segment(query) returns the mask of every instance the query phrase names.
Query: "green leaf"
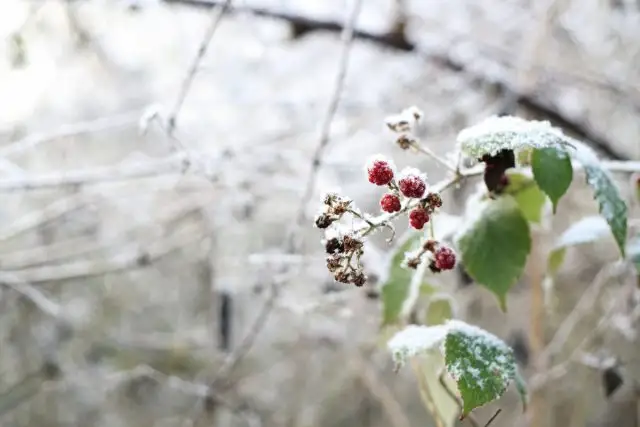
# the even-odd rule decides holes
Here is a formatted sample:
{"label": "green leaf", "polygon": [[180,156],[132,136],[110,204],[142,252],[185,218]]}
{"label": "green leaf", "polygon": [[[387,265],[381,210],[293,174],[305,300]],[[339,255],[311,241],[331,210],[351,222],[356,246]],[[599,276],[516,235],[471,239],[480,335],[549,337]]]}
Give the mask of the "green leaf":
{"label": "green leaf", "polygon": [[526,219],[531,222],[536,223],[540,222],[542,215],[542,209],[546,201],[546,197],[533,179],[521,173],[508,172],[509,183],[505,190],[506,193],[512,195],[517,203]]}
{"label": "green leaf", "polygon": [[508,291],[521,275],[531,248],[531,239],[528,223],[517,203],[511,195],[504,195],[495,200],[488,200],[481,203],[474,212],[477,218],[470,220],[468,227],[462,231],[457,240],[457,246],[461,253],[462,262],[468,274],[477,282],[492,291],[497,297],[502,310],[506,312],[506,296]]}
{"label": "green leaf", "polygon": [[573,169],[570,157],[566,151],[559,147],[548,147],[534,150],[532,157],[532,170],[536,181],[541,190],[549,197],[552,203],[554,214],[556,211],[558,202],[568,189],[573,179]]}
{"label": "green leaf", "polygon": [[523,407],[523,412],[525,412],[527,408],[528,404],[528,394],[526,382],[519,369],[516,368],[516,371],[514,380],[516,388],[521,400]]}
{"label": "green leaf", "polygon": [[594,198],[598,202],[600,214],[605,218],[617,243],[622,256],[625,257],[625,248],[627,233],[627,221],[628,209],[626,204],[620,195],[618,188],[609,174],[602,166],[594,152],[588,147],[578,141],[574,143],[576,148],[574,152],[576,158],[583,166],[585,170],[587,184],[592,187],[594,194]]}
{"label": "green leaf", "polygon": [[547,266],[547,273],[552,276],[556,274],[558,270],[563,263],[567,248],[583,244],[594,242],[610,236],[610,230],[606,220],[599,216],[592,216],[583,218],[566,229],[555,243],[553,248],[548,257]]}
{"label": "green leaf", "polygon": [[454,311],[453,302],[450,296],[444,295],[436,295],[431,298],[427,307],[426,321],[427,325],[436,325],[443,324],[448,320],[453,319]]}
{"label": "green leaf", "polygon": [[516,375],[517,368],[513,351],[502,341],[493,335],[479,328],[457,321],[452,321],[444,343],[445,361],[447,371],[456,382],[463,402],[462,417],[466,416],[474,409],[500,398]]}
{"label": "green leaf", "polygon": [[405,257],[405,253],[414,250],[419,245],[421,233],[411,232],[402,239],[400,244],[392,254],[390,261],[388,263],[388,275],[382,286],[381,296],[383,307],[383,326],[392,324],[398,321],[405,301],[409,296],[414,270],[407,268],[402,265]]}
{"label": "green leaf", "polygon": [[[484,330],[457,320],[449,320],[444,325],[430,326],[409,325],[394,335],[387,344],[397,368],[401,367],[411,359],[419,358],[423,361],[436,355],[439,350],[444,357],[446,371],[455,384],[463,403],[462,417],[466,416],[474,409],[498,399],[503,395],[511,381],[515,381],[518,392],[526,405],[526,386],[524,380],[519,376],[513,350],[497,337]],[[439,366],[432,366],[433,371],[439,370]]]}

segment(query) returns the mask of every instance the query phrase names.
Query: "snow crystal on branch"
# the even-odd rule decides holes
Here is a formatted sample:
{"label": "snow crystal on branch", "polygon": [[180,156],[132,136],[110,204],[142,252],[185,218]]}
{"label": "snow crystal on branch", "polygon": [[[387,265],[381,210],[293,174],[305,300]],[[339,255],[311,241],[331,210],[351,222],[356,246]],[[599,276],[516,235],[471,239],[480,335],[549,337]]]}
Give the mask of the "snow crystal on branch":
{"label": "snow crystal on branch", "polygon": [[518,117],[508,116],[492,116],[479,123],[463,130],[458,134],[457,141],[463,153],[471,157],[480,158],[486,154],[493,156],[502,150],[518,150],[528,148],[543,148],[566,143],[566,138],[560,129],[555,128],[547,121],[529,121]]}

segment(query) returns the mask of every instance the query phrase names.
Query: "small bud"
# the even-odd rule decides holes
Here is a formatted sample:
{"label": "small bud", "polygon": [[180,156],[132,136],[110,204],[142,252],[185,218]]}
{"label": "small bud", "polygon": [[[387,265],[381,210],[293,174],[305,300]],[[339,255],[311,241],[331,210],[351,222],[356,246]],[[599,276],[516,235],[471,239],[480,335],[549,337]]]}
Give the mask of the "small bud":
{"label": "small bud", "polygon": [[350,275],[343,270],[342,270],[335,272],[334,279],[337,281],[341,283],[350,283]]}
{"label": "small bud", "polygon": [[426,204],[430,209],[428,209],[432,212],[438,208],[442,207],[442,200],[441,196],[437,193],[430,193],[426,196],[425,200]]}

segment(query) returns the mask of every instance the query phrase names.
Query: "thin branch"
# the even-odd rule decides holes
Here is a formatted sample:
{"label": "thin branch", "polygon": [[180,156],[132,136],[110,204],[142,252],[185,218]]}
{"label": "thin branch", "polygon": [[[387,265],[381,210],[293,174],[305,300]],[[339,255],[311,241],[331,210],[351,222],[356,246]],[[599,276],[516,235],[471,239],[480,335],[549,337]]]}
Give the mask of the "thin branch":
{"label": "thin branch", "polygon": [[411,147],[416,151],[425,155],[431,158],[449,170],[455,173],[459,171],[457,167],[452,165],[445,159],[439,156],[432,150],[426,146],[421,144],[416,141],[411,143]]}
{"label": "thin branch", "polygon": [[32,149],[41,144],[62,138],[126,127],[136,124],[139,120],[143,110],[135,110],[109,117],[105,117],[59,126],[56,130],[43,132],[34,133],[0,148],[0,157],[5,157],[22,154]]}
{"label": "thin branch", "polygon": [[502,411],[502,410],[500,407],[495,413],[488,421],[485,425],[484,427],[489,427],[495,420]]}
{"label": "thin branch", "polygon": [[[324,149],[328,143],[331,123],[335,114],[343,87],[347,69],[351,43],[353,38],[353,29],[361,7],[362,0],[354,0],[353,7],[347,17],[342,36],[343,46],[333,92],[321,129],[320,141],[313,157],[312,170],[307,182],[307,186],[299,208],[293,230],[289,234],[286,242],[287,252],[291,253],[295,252],[297,242],[296,238],[298,229],[304,217],[304,211],[314,189],[316,177]],[[229,375],[251,349],[255,340],[265,326],[279,295],[278,283],[275,279],[270,288],[270,293],[242,342],[229,356],[223,365],[218,371],[211,382],[212,389]]]}
{"label": "thin branch", "polygon": [[[322,164],[322,158],[325,150],[329,143],[330,137],[331,126],[339,105],[340,97],[343,90],[348,68],[351,48],[354,37],[354,28],[360,12],[362,4],[362,0],[353,0],[353,6],[347,18],[341,34],[342,45],[342,49],[339,60],[338,68],[329,104],[322,122],[319,140],[312,158],[311,169],[306,185],[296,216],[296,221],[295,226],[298,227],[304,219],[305,215],[305,210],[313,194],[316,184],[317,177]],[[289,243],[290,246],[296,243]]]}
{"label": "thin branch", "polygon": [[627,267],[624,263],[620,262],[611,265],[607,265],[599,271],[590,285],[581,297],[573,309],[558,328],[554,336],[546,347],[539,354],[540,359],[539,361],[542,367],[547,366],[549,360],[559,352],[572,334],[575,328],[581,321],[585,315],[591,312],[597,301],[601,292],[604,287],[614,275],[619,274]]}
{"label": "thin branch", "polygon": [[186,99],[190,90],[196,73],[212,39],[224,16],[231,4],[231,0],[227,0],[221,2],[220,9],[213,12],[210,23],[200,44],[197,52],[189,68],[186,76],[182,83],[181,87],[173,108],[167,119],[167,129],[169,136],[173,135],[175,129],[178,116]]}
{"label": "thin branch", "polygon": [[[536,115],[544,117],[577,136],[604,153],[608,157],[615,160],[630,160],[628,156],[614,148],[615,145],[599,132],[594,131],[587,123],[576,120],[560,111],[550,103],[542,100],[534,90],[529,93],[520,92],[511,81],[503,80],[496,81],[495,75],[485,74],[483,70],[471,66],[463,60],[453,57],[449,50],[435,51],[426,51],[410,41],[398,39],[393,33],[385,34],[377,34],[362,30],[354,29],[354,38],[369,41],[406,52],[416,51],[426,60],[434,62],[452,71],[465,73],[479,80],[490,84],[509,96],[513,96],[518,104],[527,108]],[[298,35],[315,31],[342,32],[345,26],[338,22],[311,18],[275,10],[247,6],[242,8],[234,8],[233,11],[252,13],[259,16],[281,20],[291,23]],[[221,0],[162,0],[168,3],[178,3],[196,7],[209,8],[221,5]]]}
{"label": "thin branch", "polygon": [[118,165],[88,169],[74,170],[67,172],[27,176],[0,180],[0,192],[27,191],[54,188],[62,186],[85,185],[144,178],[165,174],[182,173],[188,165],[188,155],[181,153],[172,156],[134,165]]}
{"label": "thin branch", "polygon": [[92,277],[122,271],[145,267],[154,261],[204,236],[199,226],[189,226],[181,229],[173,236],[157,240],[144,249],[137,244],[130,245],[130,248],[124,250],[116,256],[108,259],[95,261],[81,261],[55,266],[46,266],[29,269],[8,272],[0,270],[0,282],[11,283],[21,283],[25,282],[34,283]]}
{"label": "thin branch", "polygon": [[385,382],[379,376],[370,362],[358,351],[354,351],[352,357],[354,363],[358,374],[362,381],[377,399],[386,413],[389,421],[392,427],[411,427],[411,424],[403,408]]}

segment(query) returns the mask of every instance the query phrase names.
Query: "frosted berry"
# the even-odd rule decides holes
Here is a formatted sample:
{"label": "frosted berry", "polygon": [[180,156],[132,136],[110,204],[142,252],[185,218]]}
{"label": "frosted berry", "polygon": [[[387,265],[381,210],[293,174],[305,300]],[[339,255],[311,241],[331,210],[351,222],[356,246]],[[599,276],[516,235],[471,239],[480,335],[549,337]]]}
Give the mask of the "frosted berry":
{"label": "frosted berry", "polygon": [[406,174],[398,181],[398,185],[400,190],[403,195],[409,198],[422,198],[426,189],[426,184],[422,176],[418,173],[411,172]]}
{"label": "frosted berry", "polygon": [[409,214],[409,219],[411,227],[412,227],[420,231],[429,220],[429,215],[427,211],[422,207],[415,207]]}
{"label": "frosted berry", "polygon": [[386,160],[379,158],[374,158],[369,164],[367,168],[368,178],[369,182],[376,185],[381,186],[388,185],[392,180],[394,176],[393,167]]}
{"label": "frosted berry", "polygon": [[381,210],[385,212],[390,213],[397,212],[401,210],[401,203],[399,197],[394,194],[388,193],[383,195],[380,201]]}
{"label": "frosted berry", "polygon": [[441,270],[450,270],[454,268],[456,260],[456,256],[454,251],[447,247],[442,247],[437,250],[434,256],[434,262],[436,267]]}

